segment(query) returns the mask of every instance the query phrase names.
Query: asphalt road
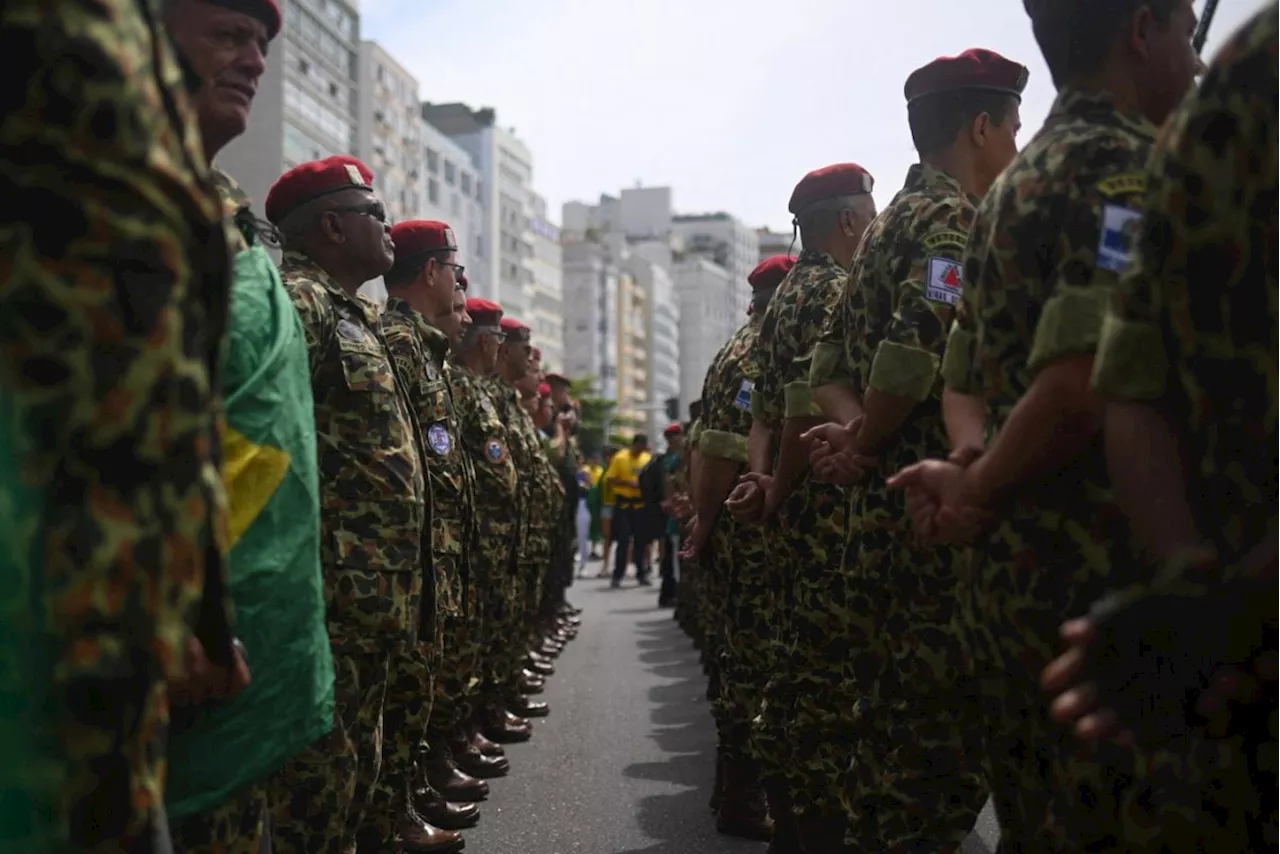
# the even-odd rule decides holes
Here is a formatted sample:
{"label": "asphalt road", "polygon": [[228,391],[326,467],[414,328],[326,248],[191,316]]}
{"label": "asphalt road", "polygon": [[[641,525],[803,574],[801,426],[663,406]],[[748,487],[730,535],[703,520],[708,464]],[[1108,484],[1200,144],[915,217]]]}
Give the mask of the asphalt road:
{"label": "asphalt road", "polygon": [[[718,835],[707,806],[714,775],[715,735],[697,654],[668,611],[656,608],[656,588],[637,588],[631,580],[621,590],[610,590],[606,579],[577,580],[569,599],[584,610],[580,634],[562,654],[541,698],[550,703],[551,715],[536,722],[532,741],[506,748],[514,770],[507,778],[491,781],[492,795],[483,805],[481,826],[465,832],[469,854],[764,854],[767,845]],[[988,809],[965,848],[966,854],[989,854],[999,833]]]}

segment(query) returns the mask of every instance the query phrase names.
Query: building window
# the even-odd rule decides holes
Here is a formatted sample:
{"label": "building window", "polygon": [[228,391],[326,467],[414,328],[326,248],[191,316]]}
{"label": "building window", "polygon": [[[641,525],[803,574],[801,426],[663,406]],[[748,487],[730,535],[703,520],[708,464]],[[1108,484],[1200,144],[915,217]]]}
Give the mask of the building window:
{"label": "building window", "polygon": [[299,58],[298,67],[300,72],[304,75],[309,74],[310,68],[310,64],[306,58]]}
{"label": "building window", "polygon": [[438,174],[439,170],[439,154],[435,151],[429,148],[426,149],[427,168],[430,173],[434,174]]}
{"label": "building window", "polygon": [[463,170],[460,175],[460,189],[464,195],[469,196],[471,192],[471,176],[469,172]]}
{"label": "building window", "polygon": [[458,217],[461,213],[461,201],[459,196],[456,192],[451,194],[450,212],[453,217]]}
{"label": "building window", "polygon": [[454,186],[456,179],[456,168],[454,163],[446,159],[444,163],[444,178],[447,185]]}
{"label": "building window", "polygon": [[385,74],[383,66],[379,63],[376,67],[376,80],[381,83],[385,81]]}
{"label": "building window", "polygon": [[429,178],[427,183],[428,193],[428,201],[432,204],[439,204],[439,185],[435,178]]}

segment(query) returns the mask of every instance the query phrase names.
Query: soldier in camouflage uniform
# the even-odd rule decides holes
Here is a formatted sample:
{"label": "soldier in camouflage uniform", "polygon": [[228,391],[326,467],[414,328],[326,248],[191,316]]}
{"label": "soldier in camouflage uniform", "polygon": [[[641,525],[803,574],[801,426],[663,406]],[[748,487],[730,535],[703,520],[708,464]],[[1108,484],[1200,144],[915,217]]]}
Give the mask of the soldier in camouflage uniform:
{"label": "soldier in camouflage uniform", "polygon": [[843,552],[847,495],[844,487],[812,481],[808,469],[808,451],[800,436],[822,421],[808,381],[811,355],[819,333],[834,310],[857,245],[874,214],[871,174],[855,164],[838,164],[806,174],[794,190],[788,207],[795,217],[805,249],[765,310],[758,338],[760,375],[751,393],[753,421],[748,450],[751,471],[727,504],[740,521],[764,524],[768,562],[784,574],[785,603],[776,671],[766,688],[756,731],[767,769],[780,769],[784,779],[766,779],[779,850],[793,850],[798,829],[790,819],[793,808],[811,838],[841,837],[845,820],[829,781],[847,765],[847,751],[841,747],[841,713],[822,700],[851,650],[840,638],[847,604],[829,582]]}
{"label": "soldier in camouflage uniform", "polygon": [[185,678],[197,662],[215,664],[210,679],[184,686],[196,693],[240,687],[248,677],[232,648],[226,574],[226,503],[222,480],[218,377],[229,294],[229,238],[177,59],[150,4],[121,0],[93,3],[15,0],[0,7],[0,40],[16,63],[0,117],[0,165],[4,274],[0,279],[0,398],[29,505],[4,507],[5,546],[32,581],[34,629],[44,634],[42,733],[61,790],[48,818],[72,850],[98,852],[167,850],[170,844],[164,811],[165,735],[172,692],[167,682]]}
{"label": "soldier in camouflage uniform", "polygon": [[[922,161],[907,174],[906,184],[871,226],[859,249],[840,304],[815,351],[810,380],[820,405],[835,422],[813,431],[815,476],[850,484],[856,458],[881,457],[889,471],[948,452],[938,372],[961,287],[960,262],[977,203],[1016,152],[1020,97],[1027,80],[1027,69],[990,51],[978,49],[934,61],[910,74],[904,88],[912,134]],[[912,531],[901,493],[888,491],[880,474],[872,472],[853,494],[842,577],[856,596],[844,634],[859,648],[835,690],[848,690],[845,701],[860,712],[849,728],[854,752],[843,794],[849,825],[848,844],[855,849],[956,851],[970,832],[987,793],[963,742],[975,716],[953,616],[957,551],[950,546],[921,544]]]}
{"label": "soldier in camouflage uniform", "polygon": [[[700,577],[699,558],[692,556],[682,562],[676,600],[675,617],[679,625],[693,640],[696,648],[701,648],[701,641],[698,635],[696,623]],[[700,473],[702,466],[701,453],[698,448],[698,441],[702,431],[701,417],[702,401],[692,401],[690,407],[692,424],[689,433],[689,478],[692,492],[697,496]],[[718,784],[712,796],[711,808],[714,812],[718,807]],[[711,688],[708,684],[708,698],[712,697]]]}
{"label": "soldier in camouflage uniform", "polygon": [[[285,249],[281,273],[304,326],[311,363],[321,484],[322,556],[330,635],[335,664],[337,710],[334,732],[291,763],[281,777],[274,842],[279,852],[354,852],[367,802],[381,772],[383,707],[393,655],[406,645],[417,645],[434,627],[434,588],[425,551],[428,503],[417,426],[404,384],[386,346],[375,305],[356,291],[366,281],[387,271],[394,258],[384,207],[372,189],[372,172],[355,158],[338,156],[301,165],[284,174],[272,188],[265,203],[267,217],[282,231]],[[425,830],[408,820],[399,829],[408,845]]]}
{"label": "soldier in camouflage uniform", "polygon": [[705,378],[701,399],[704,403],[696,447],[702,459],[699,488],[694,497],[696,517],[682,557],[699,560],[705,574],[720,579],[719,601],[711,616],[720,635],[719,690],[713,706],[719,735],[717,779],[722,785],[716,826],[723,833],[750,838],[768,838],[771,832],[761,796],[759,758],[750,741],[751,722],[758,711],[759,699],[772,672],[772,645],[781,607],[778,573],[768,564],[760,526],[743,525],[722,510],[723,503],[748,461],[747,446],[752,420],[749,400],[759,374],[757,339],[763,314],[775,290],[796,263],[791,256],[775,256],[759,264],[747,279],[753,294],[748,320],[715,356]]}
{"label": "soldier in camouflage uniform", "polygon": [[[954,396],[943,409],[953,447],[982,448],[984,431],[992,435],[984,450],[955,462],[923,461],[889,483],[913,490],[907,501],[922,534],[949,541],[972,537],[976,524],[990,519],[991,532],[982,534],[970,565],[961,565],[957,610],[984,713],[980,752],[1001,823],[1001,850],[1158,850],[1161,827],[1178,809],[1178,776],[1142,779],[1166,766],[1107,743],[1085,757],[1064,729],[1052,722],[1036,680],[1055,650],[1061,618],[1080,613],[1106,590],[1150,573],[1130,553],[1129,531],[1113,499],[1100,437],[1101,407],[1088,385],[1106,299],[1132,260],[1132,235],[1140,228],[1145,172],[1156,130],[1191,84],[1198,63],[1189,41],[1196,19],[1190,0],[1166,0],[1137,7],[1058,0],[1027,0],[1034,30],[1059,92],[1044,126],[994,184],[976,212],[965,254],[963,294],[946,348],[942,376]],[[1143,16],[1144,44],[1137,50],[1130,35],[1140,27],[1134,16]]]}
{"label": "soldier in camouflage uniform", "polygon": [[432,500],[431,552],[435,573],[438,622],[436,636],[420,646],[399,651],[392,664],[393,678],[386,698],[384,768],[376,806],[386,812],[406,811],[447,830],[474,826],[480,813],[472,801],[487,796],[487,785],[452,768],[447,742],[469,715],[458,705],[476,663],[474,647],[466,646],[464,604],[471,583],[464,558],[472,520],[471,473],[457,439],[458,425],[443,364],[450,342],[433,319],[451,313],[458,288],[455,239],[451,228],[443,222],[412,220],[396,224],[391,231],[396,261],[384,277],[389,297],[380,321],[390,350],[414,404],[425,452]]}
{"label": "soldier in camouflage uniform", "polygon": [[507,628],[511,619],[511,591],[514,586],[514,564],[519,532],[516,522],[519,500],[518,477],[511,451],[510,431],[492,394],[489,378],[496,365],[503,334],[500,324],[502,311],[496,303],[473,297],[465,304],[472,322],[454,353],[450,378],[463,448],[472,459],[475,475],[475,538],[470,567],[482,598],[483,685],[478,700],[477,723],[488,737],[505,744],[530,738],[529,722],[507,711],[502,690],[505,679]]}
{"label": "soldier in camouflage uniform", "polygon": [[513,612],[506,636],[503,693],[507,708],[524,718],[545,716],[550,712],[546,703],[529,699],[519,688],[526,660],[545,671],[553,670],[533,649],[534,620],[542,583],[551,560],[553,527],[549,513],[553,503],[552,481],[559,485],[542,448],[542,441],[528,412],[522,406],[519,382],[533,383],[532,396],[536,397],[536,379],[531,377],[532,353],[529,328],[517,319],[504,317],[501,324],[506,337],[499,353],[497,371],[489,379],[512,441],[512,455],[519,475],[520,539],[514,584],[511,592]]}
{"label": "soldier in camouflage uniform", "polygon": [[566,600],[566,590],[572,585],[574,573],[573,544],[576,540],[576,512],[582,496],[577,478],[584,461],[576,435],[577,422],[570,396],[570,381],[562,375],[551,373],[542,378],[548,384],[552,409],[551,442],[548,453],[557,470],[565,495],[564,506],[561,512],[552,572],[553,581],[542,603],[542,621],[554,640],[569,640],[576,635],[577,620],[574,609]]}
{"label": "soldier in camouflage uniform", "polygon": [[[1232,608],[1218,591],[1257,572],[1236,590],[1266,598],[1268,619],[1257,627],[1267,640],[1247,652],[1256,658],[1275,657],[1275,545],[1277,442],[1276,428],[1277,300],[1277,34],[1280,16],[1270,3],[1233,36],[1212,63],[1199,88],[1168,121],[1149,166],[1144,224],[1133,268],[1121,280],[1104,322],[1093,372],[1094,388],[1107,399],[1105,434],[1108,468],[1121,506],[1142,545],[1166,567],[1151,592],[1184,598],[1199,609],[1199,624],[1180,635],[1192,644],[1214,636],[1203,628],[1230,621],[1237,633],[1249,608],[1237,594]],[[1231,737],[1212,743],[1253,780],[1200,782],[1204,806],[1220,817],[1246,811],[1250,827],[1234,841],[1243,850],[1273,850],[1276,845],[1276,708],[1273,675],[1269,694],[1232,709]],[[1093,705],[1114,699],[1094,688],[1066,691],[1054,707],[1055,718],[1074,723],[1084,739],[1108,738],[1119,727],[1132,723],[1140,738],[1147,730],[1142,721],[1106,716]],[[1046,686],[1064,692],[1074,671],[1084,673],[1091,645],[1079,622],[1063,629],[1079,646],[1046,671]],[[1270,552],[1270,573],[1249,566],[1255,554]],[[1220,260],[1228,255],[1239,262],[1223,268]],[[1194,846],[1208,841],[1187,836]]]}

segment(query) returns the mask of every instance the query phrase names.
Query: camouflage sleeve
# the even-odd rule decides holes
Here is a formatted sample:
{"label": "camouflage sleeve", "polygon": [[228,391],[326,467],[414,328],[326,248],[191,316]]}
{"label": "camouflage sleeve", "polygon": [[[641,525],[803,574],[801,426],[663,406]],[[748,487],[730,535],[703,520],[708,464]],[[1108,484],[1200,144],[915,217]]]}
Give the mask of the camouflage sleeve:
{"label": "camouflage sleeve", "polygon": [[965,245],[967,229],[973,217],[966,207],[957,212],[957,221],[929,231],[912,252],[905,280],[898,283],[894,311],[873,359],[868,386],[886,393],[918,401],[927,399],[935,387],[940,363],[946,347],[948,334],[962,290],[961,262]]}
{"label": "camouflage sleeve", "polygon": [[853,283],[851,277],[846,279],[841,288],[835,309],[831,312],[823,327],[812,355],[809,376],[810,388],[831,384],[854,385],[855,379],[848,350],[848,343],[851,339],[851,327],[850,318],[854,309],[851,298]]}
{"label": "camouflage sleeve", "polygon": [[[1164,397],[1173,378],[1171,367],[1186,364],[1190,353],[1201,352],[1200,364],[1228,364],[1229,354],[1245,357],[1224,372],[1224,382],[1250,374],[1274,377],[1275,357],[1265,344],[1275,345],[1276,293],[1245,293],[1248,283],[1262,279],[1247,276],[1248,260],[1264,256],[1255,243],[1273,248],[1275,234],[1264,234],[1265,208],[1275,209],[1276,149],[1274,53],[1261,52],[1270,71],[1269,89],[1247,62],[1232,62],[1236,55],[1248,54],[1248,40],[1259,35],[1245,28],[1223,51],[1201,84],[1170,119],[1150,166],[1145,221],[1134,267],[1117,288],[1105,320],[1094,372],[1094,386],[1102,395],[1116,400],[1151,401]],[[1250,314],[1271,324],[1269,333],[1240,334],[1241,325]],[[1212,297],[1200,296],[1193,306],[1193,291],[1212,290]]]}
{"label": "camouflage sleeve", "polygon": [[[1106,173],[1083,167],[1072,174],[1065,170],[1061,185],[1045,193],[1036,203],[1037,212],[1024,218],[1028,232],[1022,239],[1031,239],[1033,231],[1057,242],[1056,266],[1045,273],[1047,299],[1037,322],[1027,366],[1033,374],[1052,362],[1074,355],[1094,355],[1099,339],[1105,310],[1120,276],[1132,263],[1131,241],[1141,222],[1141,201],[1146,186],[1145,149],[1102,142],[1080,147],[1091,163],[1107,163]],[[1018,240],[1020,235],[1010,235],[1009,240]]]}
{"label": "camouflage sleeve", "polygon": [[941,369],[941,374],[945,387],[962,394],[974,394],[977,390],[975,370],[977,339],[974,321],[975,315],[973,284],[979,280],[976,274],[981,262],[977,244],[972,238],[976,231],[980,215],[975,215],[974,226],[970,231],[970,238],[966,243],[962,267],[962,282],[970,282],[970,287],[962,287],[960,297],[946,342]]}
{"label": "camouflage sleeve", "polygon": [[308,352],[310,356],[313,378],[325,350],[336,334],[336,314],[331,301],[321,288],[308,282],[294,283],[289,289],[292,301],[302,323]]}
{"label": "camouflage sleeve", "polygon": [[838,312],[841,295],[844,291],[848,273],[837,275],[826,275],[814,282],[810,290],[804,294],[804,299],[793,321],[798,327],[793,331],[799,343],[797,357],[783,367],[785,411],[784,417],[788,419],[822,417],[823,413],[814,396],[810,384],[811,369],[819,336]]}
{"label": "camouflage sleeve", "polygon": [[750,408],[753,418],[774,427],[782,421],[782,414],[773,402],[775,395],[774,389],[779,385],[777,377],[771,369],[771,363],[767,346],[762,335],[755,344],[755,351],[761,368],[759,377],[750,393]]}

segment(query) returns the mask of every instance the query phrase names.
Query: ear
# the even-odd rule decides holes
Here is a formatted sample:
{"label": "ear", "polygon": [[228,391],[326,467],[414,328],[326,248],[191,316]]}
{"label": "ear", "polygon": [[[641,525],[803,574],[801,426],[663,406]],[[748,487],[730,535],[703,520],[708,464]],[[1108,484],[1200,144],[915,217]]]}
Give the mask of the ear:
{"label": "ear", "polygon": [[328,211],[320,215],[319,225],[322,233],[327,241],[337,244],[344,244],[347,240],[342,230],[341,219],[338,214],[332,211]]}
{"label": "ear", "polygon": [[987,141],[990,130],[991,120],[989,113],[982,112],[973,119],[969,129],[970,141],[975,147],[980,149],[984,147]]}
{"label": "ear", "polygon": [[1149,5],[1145,3],[1140,3],[1129,22],[1129,26],[1126,35],[1126,47],[1135,55],[1144,60],[1150,57],[1150,41],[1156,33],[1157,25]]}

